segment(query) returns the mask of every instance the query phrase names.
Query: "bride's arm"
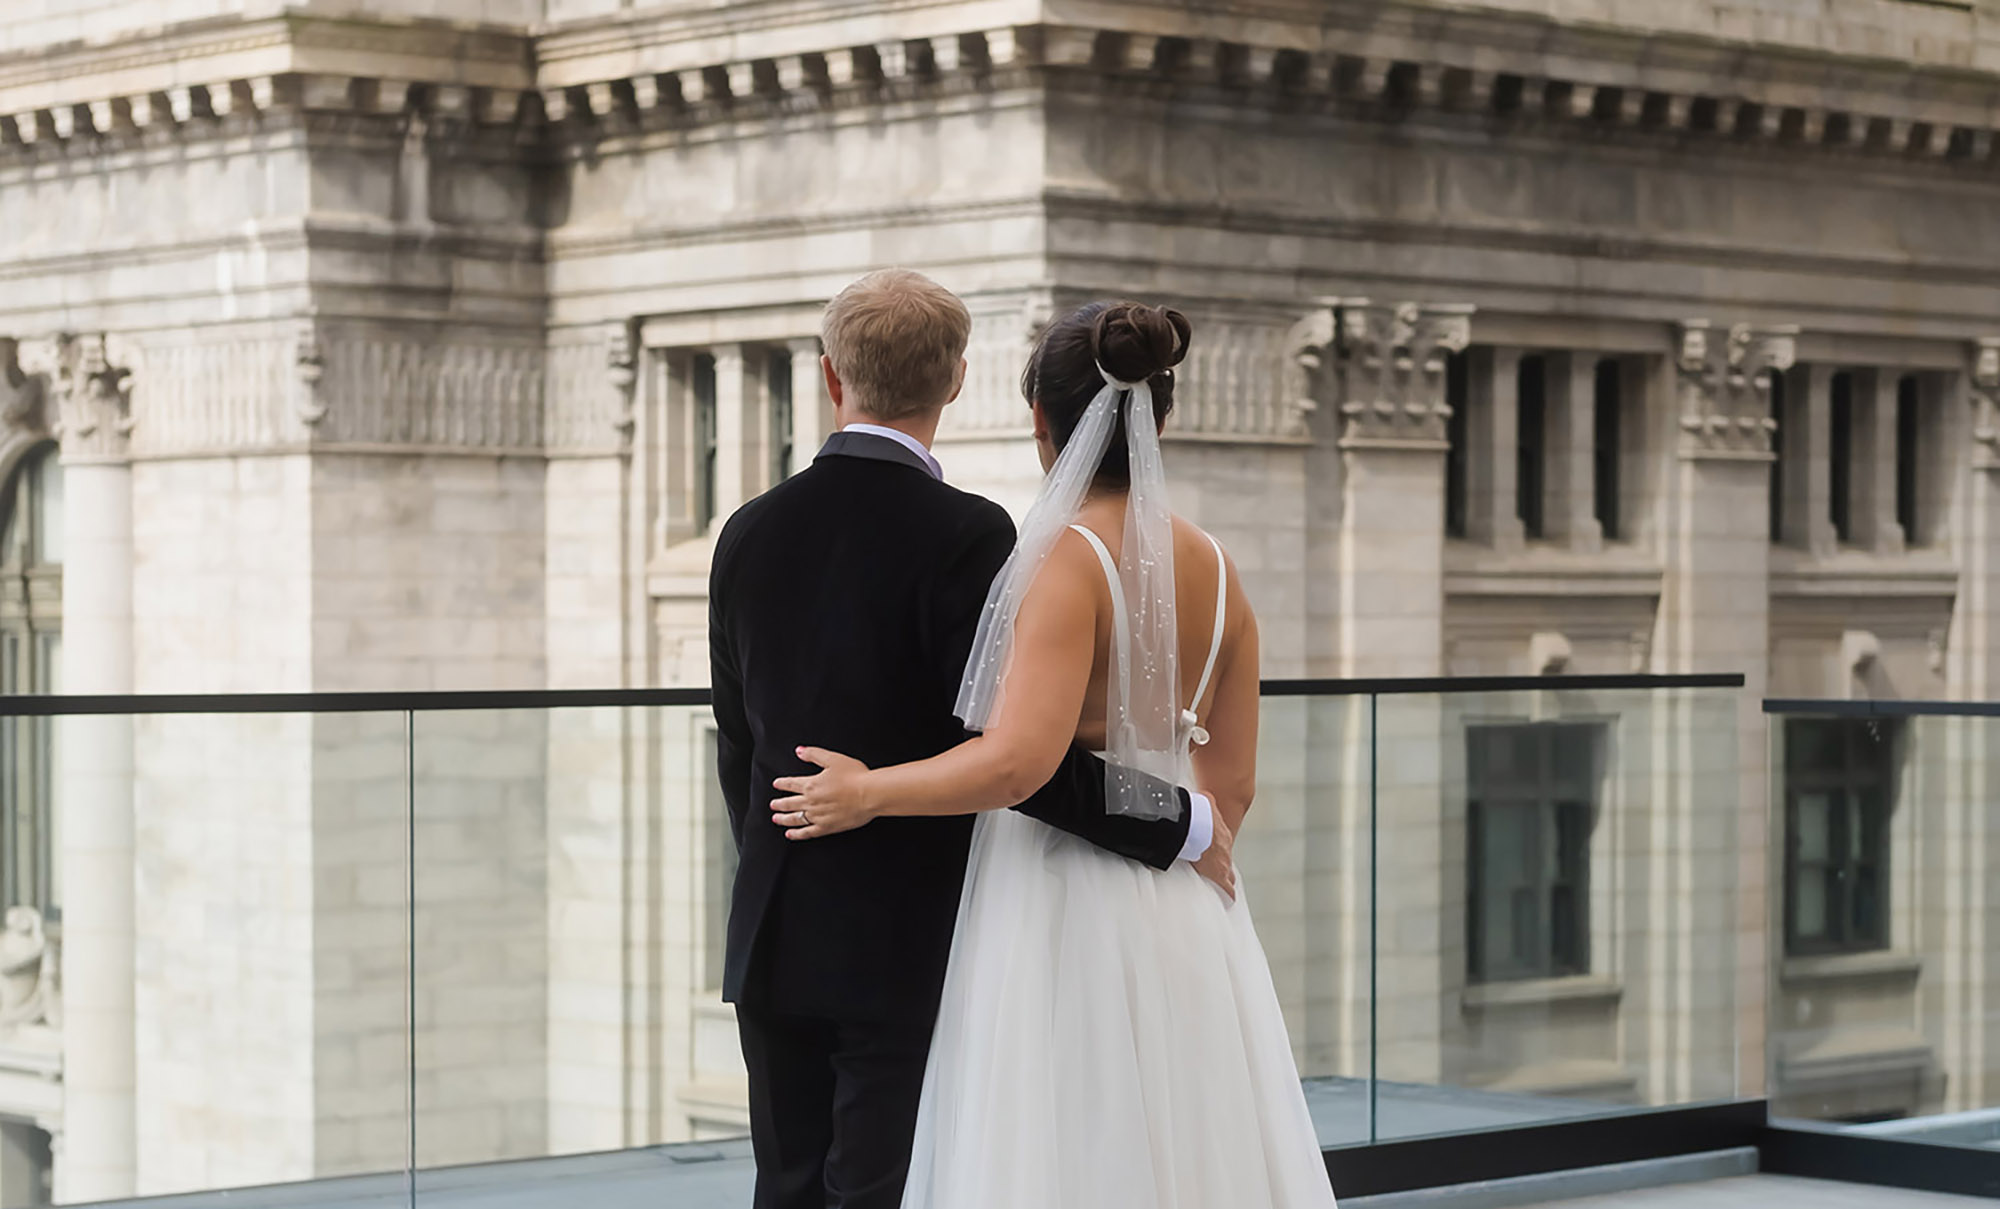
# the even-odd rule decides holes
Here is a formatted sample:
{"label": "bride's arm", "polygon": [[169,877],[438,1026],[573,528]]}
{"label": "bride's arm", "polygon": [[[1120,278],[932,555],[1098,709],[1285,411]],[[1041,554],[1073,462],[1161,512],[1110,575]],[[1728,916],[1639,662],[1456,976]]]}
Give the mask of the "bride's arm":
{"label": "bride's arm", "polygon": [[800,748],[800,757],[827,770],[811,777],[783,777],[774,783],[781,792],[797,795],[771,803],[776,816],[804,810],[812,823],[787,830],[789,838],[810,839],[859,826],[876,817],[962,814],[1013,807],[1027,799],[1055,774],[1069,752],[1088,686],[1096,645],[1096,585],[1102,574],[1080,538],[1064,535],[1020,606],[1000,710],[984,733],[934,758],[872,770],[846,757],[812,748]]}

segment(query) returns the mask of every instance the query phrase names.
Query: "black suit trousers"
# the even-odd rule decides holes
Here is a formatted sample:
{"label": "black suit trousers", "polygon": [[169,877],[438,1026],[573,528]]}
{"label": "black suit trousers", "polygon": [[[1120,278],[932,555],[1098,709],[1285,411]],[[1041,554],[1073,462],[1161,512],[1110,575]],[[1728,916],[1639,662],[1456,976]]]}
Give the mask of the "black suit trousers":
{"label": "black suit trousers", "polygon": [[929,1020],[848,1022],[774,1014],[739,1005],[737,1016],[748,1076],[753,1146],[757,1172],[753,1209],[899,1209],[907,1175],[932,1029]]}

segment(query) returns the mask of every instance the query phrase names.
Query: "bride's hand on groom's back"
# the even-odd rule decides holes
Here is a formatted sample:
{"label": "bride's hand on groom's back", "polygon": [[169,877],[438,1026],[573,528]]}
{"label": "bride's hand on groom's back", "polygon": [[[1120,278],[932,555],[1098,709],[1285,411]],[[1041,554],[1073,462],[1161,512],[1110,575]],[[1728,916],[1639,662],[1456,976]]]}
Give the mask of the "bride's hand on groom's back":
{"label": "bride's hand on groom's back", "polygon": [[799,747],[796,753],[801,760],[819,766],[823,771],[812,775],[777,778],[772,784],[782,794],[789,794],[771,802],[772,823],[785,829],[787,839],[806,840],[853,830],[871,821],[877,814],[866,792],[867,764],[842,754],[811,747]]}

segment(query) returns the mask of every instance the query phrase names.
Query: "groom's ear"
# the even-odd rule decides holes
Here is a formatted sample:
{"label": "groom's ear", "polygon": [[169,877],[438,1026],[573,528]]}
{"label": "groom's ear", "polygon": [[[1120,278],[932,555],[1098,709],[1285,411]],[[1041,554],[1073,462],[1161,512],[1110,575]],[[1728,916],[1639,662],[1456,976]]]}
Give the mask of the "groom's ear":
{"label": "groom's ear", "polygon": [[820,359],[821,366],[829,400],[836,411],[844,405],[844,387],[838,375],[830,356],[823,354]]}
{"label": "groom's ear", "polygon": [[962,391],[968,369],[968,361],[961,356],[956,369],[952,389],[946,400],[946,405],[956,400]]}

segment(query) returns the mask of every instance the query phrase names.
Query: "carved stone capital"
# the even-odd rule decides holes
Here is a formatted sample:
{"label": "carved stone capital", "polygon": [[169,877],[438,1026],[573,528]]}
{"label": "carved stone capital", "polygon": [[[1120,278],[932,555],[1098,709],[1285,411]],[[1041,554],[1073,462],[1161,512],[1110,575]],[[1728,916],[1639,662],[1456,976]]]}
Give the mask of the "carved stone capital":
{"label": "carved stone capital", "polygon": [[1445,397],[1445,369],[1449,355],[1468,347],[1473,309],[1470,305],[1402,303],[1383,304],[1359,298],[1339,300],[1332,305],[1332,380],[1342,426],[1341,443],[1344,448],[1445,450],[1450,409]]}
{"label": "carved stone capital", "polygon": [[2000,336],[1976,340],[1970,347],[1970,395],[1973,408],[1974,467],[1984,470],[2000,470]]}
{"label": "carved stone capital", "polygon": [[606,335],[606,364],[608,381],[613,394],[613,427],[618,434],[621,449],[630,449],[636,425],[634,398],[637,379],[637,356],[634,323],[624,323],[614,326]]}
{"label": "carved stone capital", "polygon": [[95,461],[118,461],[127,458],[133,424],[130,405],[132,369],[116,363],[105,334],[59,337],[56,388],[58,422],[55,431],[65,458]]}
{"label": "carved stone capital", "polygon": [[1686,320],[1676,332],[1676,359],[1681,395],[1682,457],[1766,461],[1772,456],[1776,420],[1769,412],[1773,376],[1790,368],[1795,363],[1798,328],[1789,326],[1761,328],[1740,324],[1721,334],[1705,320]]}
{"label": "carved stone capital", "polygon": [[0,337],[0,450],[18,441],[48,436],[50,424],[46,411],[42,378],[28,372],[21,364],[19,340],[11,337]]}
{"label": "carved stone capital", "polygon": [[1336,339],[1337,325],[1335,312],[1331,306],[1313,310],[1289,328],[1283,341],[1283,363],[1286,398],[1284,425],[1287,434],[1304,436],[1309,433],[1313,417],[1320,407],[1319,398],[1328,388],[1328,379],[1333,360],[1330,349]]}

